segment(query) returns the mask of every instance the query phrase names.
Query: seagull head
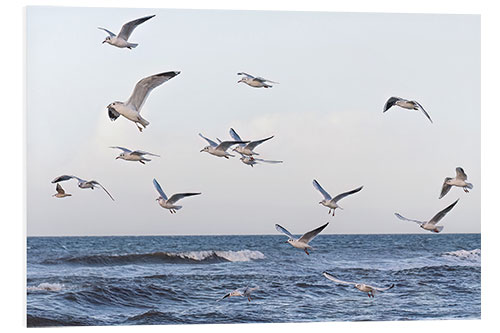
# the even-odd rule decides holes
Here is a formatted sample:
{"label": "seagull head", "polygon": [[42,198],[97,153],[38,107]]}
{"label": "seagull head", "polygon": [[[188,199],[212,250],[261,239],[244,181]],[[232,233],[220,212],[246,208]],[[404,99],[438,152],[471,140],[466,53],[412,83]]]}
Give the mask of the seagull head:
{"label": "seagull head", "polygon": [[163,198],[160,196],[154,200],[159,201]]}
{"label": "seagull head", "polygon": [[114,159],[123,159],[125,155],[125,153],[121,153]]}
{"label": "seagull head", "polygon": [[201,151],[200,149],[200,152],[209,152],[209,150],[210,146],[208,146],[204,147]]}
{"label": "seagull head", "polygon": [[107,36],[103,42],[102,43],[102,44],[106,43],[110,43],[111,37],[109,36]]}
{"label": "seagull head", "polygon": [[326,205],[327,204],[327,200],[323,200],[319,202],[319,204]]}
{"label": "seagull head", "polygon": [[249,79],[248,77],[242,77],[237,83],[243,82],[246,83],[250,80]]}

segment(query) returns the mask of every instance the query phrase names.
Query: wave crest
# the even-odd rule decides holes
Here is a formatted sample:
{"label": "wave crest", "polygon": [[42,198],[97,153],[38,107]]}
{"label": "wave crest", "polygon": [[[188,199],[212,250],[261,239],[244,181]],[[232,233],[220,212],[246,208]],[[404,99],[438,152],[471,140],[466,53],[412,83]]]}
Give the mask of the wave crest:
{"label": "wave crest", "polygon": [[53,283],[42,283],[37,286],[28,286],[27,289],[29,291],[61,291],[64,287],[64,285],[63,284]]}
{"label": "wave crest", "polygon": [[480,260],[481,256],[481,249],[476,249],[472,250],[460,250],[448,252],[447,252],[442,255],[447,256],[454,257],[465,260],[478,261]]}

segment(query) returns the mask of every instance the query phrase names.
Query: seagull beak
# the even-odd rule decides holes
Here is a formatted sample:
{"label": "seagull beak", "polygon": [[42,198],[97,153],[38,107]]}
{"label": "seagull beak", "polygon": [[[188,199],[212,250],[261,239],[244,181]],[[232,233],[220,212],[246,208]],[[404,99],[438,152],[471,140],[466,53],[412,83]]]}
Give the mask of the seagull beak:
{"label": "seagull beak", "polygon": [[241,78],[237,83],[238,83],[242,82]]}
{"label": "seagull beak", "polygon": [[118,159],[119,159],[119,157],[118,155],[115,159],[115,160]]}
{"label": "seagull beak", "polygon": [[203,152],[203,148],[202,150],[199,151],[202,152]]}

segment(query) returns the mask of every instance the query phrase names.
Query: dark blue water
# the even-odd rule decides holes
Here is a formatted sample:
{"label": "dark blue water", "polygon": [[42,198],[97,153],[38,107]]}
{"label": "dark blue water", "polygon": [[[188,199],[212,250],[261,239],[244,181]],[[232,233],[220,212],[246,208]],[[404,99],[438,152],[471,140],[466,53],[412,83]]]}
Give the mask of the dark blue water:
{"label": "dark blue water", "polygon": [[[223,323],[394,320],[451,319],[480,319],[481,311],[480,286],[480,234],[419,234],[415,235],[319,235],[311,244],[315,249],[309,256],[285,243],[286,237],[278,235],[262,236],[54,237],[30,237],[27,243],[27,326],[172,324],[187,323]],[[323,277],[321,273],[326,270],[342,280],[358,281],[379,286],[396,285],[393,289],[372,298],[352,287],[339,286]],[[245,286],[259,287],[250,303],[244,297],[234,297],[217,302],[226,292]]]}

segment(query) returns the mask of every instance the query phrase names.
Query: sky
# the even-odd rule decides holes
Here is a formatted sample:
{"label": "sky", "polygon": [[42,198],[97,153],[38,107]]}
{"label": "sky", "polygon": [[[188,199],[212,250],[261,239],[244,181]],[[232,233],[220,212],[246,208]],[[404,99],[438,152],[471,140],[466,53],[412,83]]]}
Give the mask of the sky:
{"label": "sky", "polygon": [[[62,7],[30,7],[27,11],[27,236],[98,235],[194,235],[217,234],[275,234],[274,223],[279,223],[297,235],[331,221],[324,233],[426,233],[415,224],[398,220],[393,213],[425,221],[460,197],[460,202],[441,222],[445,232],[480,232],[480,17],[476,15],[382,14],[349,13],[80,8]],[[141,134],[132,122],[122,117],[111,123],[105,106],[114,101],[125,101],[140,78],[169,70],[180,70],[180,75],[152,91],[140,114],[151,123]],[[246,140],[276,136],[256,149],[264,159],[284,160],[284,164],[249,167],[235,158],[227,160],[199,152],[207,144],[197,133],[213,138],[228,139],[231,126]],[[140,45],[134,50],[120,49],[101,43],[107,34],[96,27],[103,27],[117,33],[124,22],[151,14],[157,16],[135,29],[129,40]],[[113,203],[102,190],[80,190],[72,180],[61,184],[73,197],[54,199],[55,185],[49,182],[63,173],[100,181],[117,200]],[[152,179],[157,178],[167,195],[179,192],[200,191],[202,195],[181,200],[182,209],[174,216],[157,204]],[[363,191],[342,200],[334,218],[327,214],[328,209],[318,204],[322,197],[311,185],[315,178],[332,196],[363,185]],[[475,188],[468,194],[454,187],[443,199],[438,199],[444,177],[454,176],[457,165],[464,168]],[[435,124],[431,124],[421,113],[395,108],[382,114],[384,103],[391,95],[417,100],[427,109]],[[120,152],[109,148],[116,145],[161,154],[147,165],[114,159]],[[240,70],[281,82],[270,89],[255,89],[237,82]]]}

